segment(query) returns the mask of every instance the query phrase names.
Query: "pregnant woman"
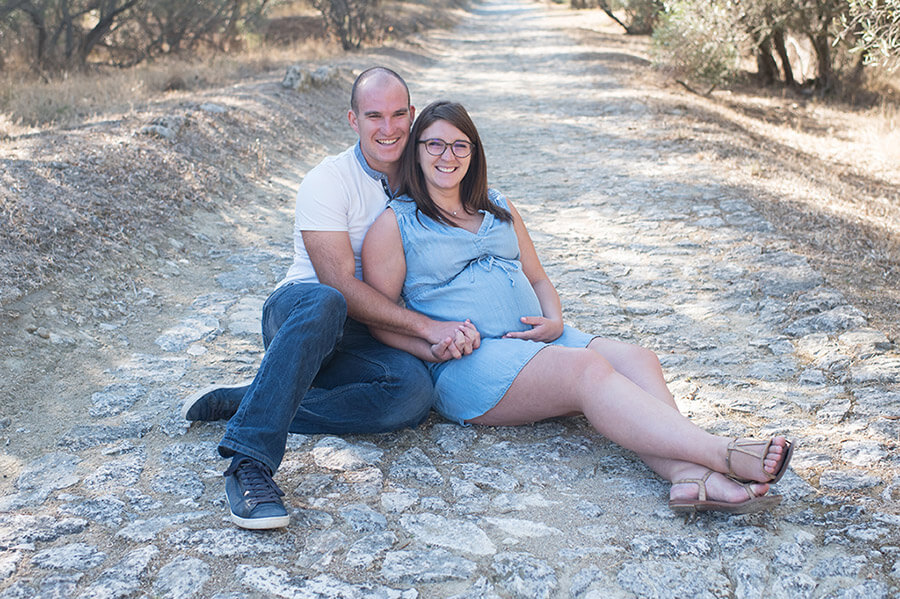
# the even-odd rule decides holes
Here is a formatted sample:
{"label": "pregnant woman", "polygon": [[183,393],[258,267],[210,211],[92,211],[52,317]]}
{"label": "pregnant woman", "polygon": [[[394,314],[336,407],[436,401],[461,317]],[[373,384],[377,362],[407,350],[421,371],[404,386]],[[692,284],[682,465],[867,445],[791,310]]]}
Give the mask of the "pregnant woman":
{"label": "pregnant woman", "polygon": [[[488,188],[485,155],[476,127],[462,105],[443,101],[430,104],[416,119],[403,158],[401,196],[393,200],[367,233],[362,254],[365,281],[390,298],[438,320],[469,320],[481,337],[480,346],[469,355],[429,366],[435,385],[435,408],[446,418],[461,424],[518,425],[566,415],[583,414],[600,434],[635,453],[658,474],[672,483],[669,505],[676,512],[716,510],[734,513],[749,513],[771,508],[782,498],[767,493],[786,471],[794,446],[781,435],[768,439],[729,439],[708,433],[679,413],[655,353],[638,346],[581,332],[563,323],[560,298],[541,265],[520,214],[498,191]],[[433,362],[432,348],[423,341],[386,330],[371,331],[381,341]]]}

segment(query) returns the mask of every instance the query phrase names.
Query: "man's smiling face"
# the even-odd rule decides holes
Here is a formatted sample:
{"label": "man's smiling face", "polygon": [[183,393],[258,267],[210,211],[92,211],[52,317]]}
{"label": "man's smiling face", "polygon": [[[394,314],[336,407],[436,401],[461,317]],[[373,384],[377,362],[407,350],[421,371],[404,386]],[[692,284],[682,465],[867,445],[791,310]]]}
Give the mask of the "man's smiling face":
{"label": "man's smiling face", "polygon": [[410,106],[407,92],[404,86],[394,78],[389,76],[375,76],[366,80],[357,91],[357,103],[358,111],[350,111],[348,115],[352,127],[359,135],[362,152],[369,166],[378,171],[388,173],[395,171],[408,139],[414,109]]}

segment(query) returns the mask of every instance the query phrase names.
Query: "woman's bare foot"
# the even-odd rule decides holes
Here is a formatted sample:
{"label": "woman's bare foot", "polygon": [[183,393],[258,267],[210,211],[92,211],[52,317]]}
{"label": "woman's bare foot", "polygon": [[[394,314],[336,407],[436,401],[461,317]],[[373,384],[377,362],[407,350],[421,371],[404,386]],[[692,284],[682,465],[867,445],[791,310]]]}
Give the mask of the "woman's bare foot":
{"label": "woman's bare foot", "polygon": [[726,452],[726,469],[728,474],[736,480],[743,482],[774,482],[780,479],[785,471],[792,452],[791,444],[784,436],[776,436],[770,440],[736,439],[730,443]]}
{"label": "woman's bare foot", "polygon": [[[706,498],[700,498],[700,485],[696,482],[681,482],[701,480],[709,472],[708,468],[698,465],[692,465],[682,470],[675,478],[670,491],[670,501],[690,501],[703,499],[707,501],[718,501],[735,505],[745,502],[751,498],[744,486],[722,474],[714,472],[705,480]],[[757,497],[765,495],[771,486],[764,483],[750,483],[749,488],[753,495]]]}

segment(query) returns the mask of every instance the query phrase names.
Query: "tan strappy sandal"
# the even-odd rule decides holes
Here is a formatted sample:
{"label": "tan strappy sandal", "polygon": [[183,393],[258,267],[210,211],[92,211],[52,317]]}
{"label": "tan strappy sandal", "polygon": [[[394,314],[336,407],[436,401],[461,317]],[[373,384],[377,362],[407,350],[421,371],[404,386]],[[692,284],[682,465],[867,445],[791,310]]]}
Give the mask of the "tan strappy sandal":
{"label": "tan strappy sandal", "polygon": [[[787,439],[779,468],[775,473],[771,474],[764,471],[764,459],[774,438],[767,441],[761,441],[746,439],[735,439],[730,442],[726,451],[726,465],[728,469],[727,475],[737,482],[742,483],[756,482],[773,484],[779,481],[786,472],[793,453],[793,443]],[[759,460],[762,472],[767,478],[763,480],[751,479],[737,475],[732,468],[732,452],[748,455]],[[749,449],[762,446],[762,452],[758,453]]]}
{"label": "tan strappy sandal", "polygon": [[709,511],[717,511],[735,514],[743,514],[754,513],[773,508],[781,501],[782,495],[765,495],[759,496],[754,494],[749,484],[740,483],[748,495],[748,499],[738,503],[732,503],[707,499],[706,481],[715,471],[707,470],[706,474],[700,479],[685,479],[673,482],[673,485],[687,483],[692,483],[698,485],[698,498],[693,500],[689,499],[669,499],[669,506],[675,513],[691,513]]}

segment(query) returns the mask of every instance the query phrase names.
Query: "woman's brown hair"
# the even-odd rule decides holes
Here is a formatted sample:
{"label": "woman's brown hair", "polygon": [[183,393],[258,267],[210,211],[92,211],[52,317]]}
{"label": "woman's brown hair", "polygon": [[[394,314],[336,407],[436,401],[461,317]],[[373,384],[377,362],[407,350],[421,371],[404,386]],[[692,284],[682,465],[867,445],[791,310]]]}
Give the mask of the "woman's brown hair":
{"label": "woman's brown hair", "polygon": [[486,158],[477,128],[464,107],[458,103],[446,101],[437,101],[428,105],[415,119],[406,148],[401,159],[399,193],[407,195],[415,201],[418,211],[438,222],[453,225],[452,221],[446,217],[429,196],[422,171],[418,162],[418,143],[423,131],[437,121],[445,121],[457,128],[471,141],[473,147],[468,170],[460,185],[462,207],[468,214],[474,214],[480,210],[491,213],[501,221],[512,222],[511,213],[489,200],[488,193]]}

